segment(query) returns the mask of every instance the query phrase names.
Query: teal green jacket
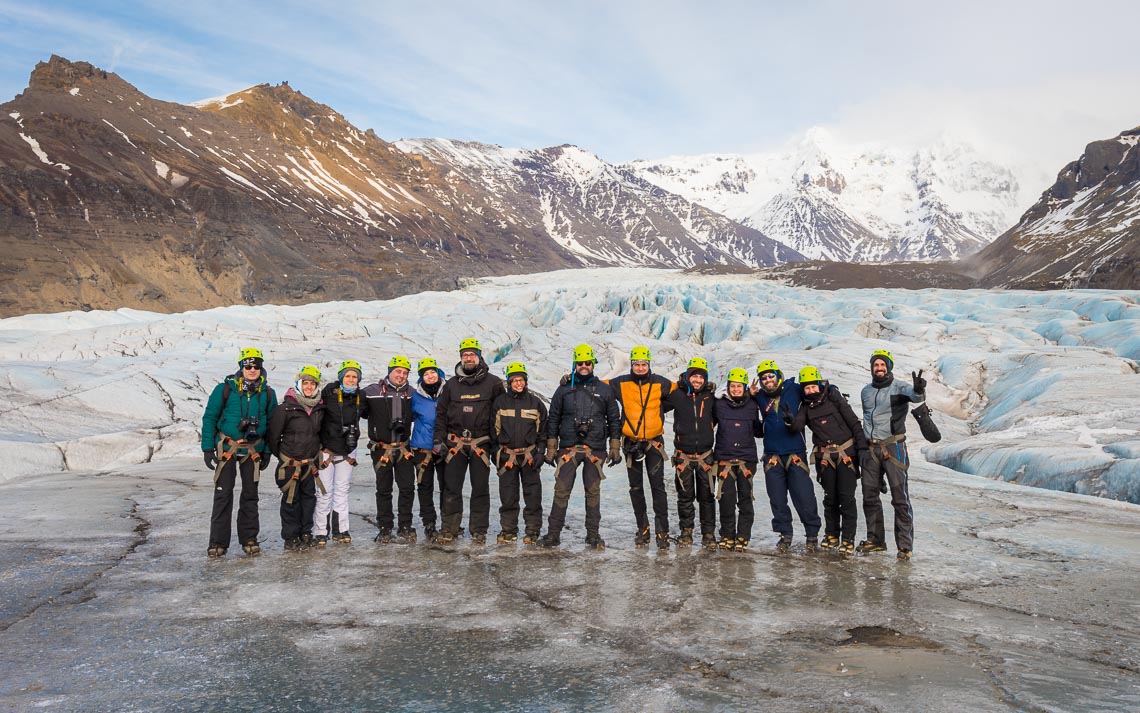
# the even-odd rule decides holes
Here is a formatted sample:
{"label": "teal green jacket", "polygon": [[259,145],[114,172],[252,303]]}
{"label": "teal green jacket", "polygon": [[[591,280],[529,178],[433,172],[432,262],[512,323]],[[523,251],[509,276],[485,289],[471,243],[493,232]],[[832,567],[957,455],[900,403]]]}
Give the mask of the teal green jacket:
{"label": "teal green jacket", "polygon": [[[256,390],[244,392],[240,390],[240,379],[230,376],[216,386],[210,396],[204,412],[201,431],[202,435],[201,446],[203,451],[216,449],[221,434],[237,439],[244,435],[239,429],[240,420],[247,417],[258,419],[258,433],[262,437],[257,446],[257,450],[267,454],[269,450],[264,438],[270,418],[277,405],[277,399],[273,389],[267,384],[263,374]],[[226,383],[230,384],[230,392],[223,409],[223,399]]]}

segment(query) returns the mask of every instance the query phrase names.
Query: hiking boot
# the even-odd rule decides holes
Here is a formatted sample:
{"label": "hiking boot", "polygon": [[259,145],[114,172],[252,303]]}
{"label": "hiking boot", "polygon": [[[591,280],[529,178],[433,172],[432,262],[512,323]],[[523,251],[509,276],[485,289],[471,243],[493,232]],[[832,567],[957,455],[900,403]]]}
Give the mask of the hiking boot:
{"label": "hiking boot", "polygon": [[486,533],[474,533],[474,531],[471,535],[471,543],[479,545],[484,545],[486,542]]}
{"label": "hiking boot", "polygon": [[211,559],[220,558],[224,556],[228,548],[218,545],[209,545],[207,552],[207,557]]}
{"label": "hiking boot", "polygon": [[605,543],[598,533],[588,533],[585,539],[585,543],[587,547],[597,550],[605,550]]}
{"label": "hiking boot", "polygon": [[713,550],[717,549],[717,543],[716,539],[714,535],[710,533],[707,533],[702,535],[701,543],[704,548]]}
{"label": "hiking boot", "polygon": [[284,550],[294,552],[302,550],[302,542],[300,537],[294,537],[286,540],[284,544]]}
{"label": "hiking boot", "polygon": [[[650,540],[650,530],[648,524],[644,529],[635,534],[634,543],[636,547],[646,547]],[[656,536],[660,539],[660,533]]]}
{"label": "hiking boot", "polygon": [[392,534],[390,529],[380,529],[374,539],[374,542],[382,544],[387,544],[392,542],[393,540]]}
{"label": "hiking boot", "polygon": [[786,553],[790,551],[792,544],[792,537],[785,535],[781,535],[776,545],[776,550],[781,553]]}
{"label": "hiking boot", "polygon": [[749,540],[744,538],[737,538],[735,543],[734,550],[737,552],[748,552]]}
{"label": "hiking boot", "polygon": [[820,547],[824,549],[833,549],[838,547],[840,543],[839,538],[833,535],[825,535],[820,542]]}
{"label": "hiking boot", "polygon": [[678,546],[691,546],[693,543],[693,528],[682,528],[680,536],[676,540]]}
{"label": "hiking boot", "polygon": [[837,553],[843,556],[849,556],[854,554],[854,545],[853,541],[844,540],[837,549]]}
{"label": "hiking boot", "polygon": [[905,561],[909,562],[912,558],[912,551],[908,549],[900,549],[897,554],[897,560],[901,562]]}
{"label": "hiking boot", "polygon": [[656,534],[656,544],[658,549],[665,550],[669,549],[670,545],[670,538],[668,532],[660,532]]}
{"label": "hiking boot", "polygon": [[523,544],[532,546],[538,544],[539,537],[538,533],[527,532],[524,536],[523,540]]}
{"label": "hiking boot", "polygon": [[307,549],[314,546],[315,542],[311,534],[303,534],[301,537],[302,548]]}
{"label": "hiking boot", "polygon": [[402,528],[397,531],[397,537],[400,544],[414,544],[417,540],[417,532],[412,528]]}
{"label": "hiking boot", "polygon": [[805,541],[805,548],[808,553],[816,553],[820,547],[818,539],[815,537],[808,537]]}
{"label": "hiking boot", "polygon": [[249,538],[242,546],[243,552],[251,556],[256,556],[260,554],[260,548],[259,544],[255,538]]}
{"label": "hiking boot", "polygon": [[517,533],[504,531],[499,533],[496,539],[497,544],[513,544],[517,542],[518,538]]}
{"label": "hiking boot", "polygon": [[347,544],[351,542],[351,537],[348,531],[337,533],[333,532],[335,533],[331,536],[333,541]]}
{"label": "hiking boot", "polygon": [[442,529],[435,538],[435,544],[449,544],[453,543],[455,539],[455,535],[446,529]]}
{"label": "hiking boot", "polygon": [[424,530],[425,540],[432,543],[436,542],[438,538],[438,534],[437,530],[433,527],[426,527]]}
{"label": "hiking boot", "polygon": [[876,552],[886,551],[886,546],[882,543],[869,538],[860,542],[856,548],[856,553],[865,554]]}
{"label": "hiking boot", "polygon": [[554,548],[560,546],[560,534],[549,532],[538,539],[538,545],[539,545],[545,548]]}
{"label": "hiking boot", "polygon": [[732,536],[723,536],[717,544],[717,548],[729,551],[734,550],[736,539]]}
{"label": "hiking boot", "polygon": [[329,538],[327,535],[322,534],[314,536],[314,540],[315,544],[318,548],[323,548],[327,545]]}

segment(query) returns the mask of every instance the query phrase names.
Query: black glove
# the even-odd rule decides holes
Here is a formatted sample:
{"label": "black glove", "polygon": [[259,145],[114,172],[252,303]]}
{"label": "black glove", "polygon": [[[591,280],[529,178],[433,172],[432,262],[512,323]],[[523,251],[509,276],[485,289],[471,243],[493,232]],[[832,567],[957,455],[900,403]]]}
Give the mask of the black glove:
{"label": "black glove", "polygon": [[544,461],[549,465],[553,466],[556,464],[557,452],[557,439],[547,439],[547,446]]}
{"label": "black glove", "polygon": [[917,372],[912,372],[913,391],[917,394],[924,394],[927,382],[922,375],[924,370],[920,370]]}
{"label": "black glove", "polygon": [[564,374],[561,378],[559,383],[563,386],[569,385],[571,381],[573,374]]}
{"label": "black glove", "polygon": [[868,450],[858,450],[855,458],[852,463],[852,467],[855,472],[857,479],[861,478],[862,472],[862,467],[868,454]]}
{"label": "black glove", "polygon": [[203,450],[204,463],[209,470],[216,470],[219,461],[215,449]]}
{"label": "black glove", "polygon": [[622,461],[622,454],[620,444],[620,439],[610,439],[609,444],[609,457],[607,465],[612,466],[616,465]]}
{"label": "black glove", "polygon": [[790,408],[785,404],[781,404],[780,411],[784,425],[788,428],[793,428],[794,418],[790,411]]}
{"label": "black glove", "polygon": [[259,469],[262,473],[269,468],[270,461],[271,459],[269,454],[263,454],[259,461]]}

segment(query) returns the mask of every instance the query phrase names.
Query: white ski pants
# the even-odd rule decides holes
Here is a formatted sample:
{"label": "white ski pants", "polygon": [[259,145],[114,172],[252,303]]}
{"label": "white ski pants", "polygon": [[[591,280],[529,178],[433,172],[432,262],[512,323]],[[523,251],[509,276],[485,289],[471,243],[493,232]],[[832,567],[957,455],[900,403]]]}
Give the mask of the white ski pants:
{"label": "white ski pants", "polygon": [[318,472],[327,492],[323,495],[318,488],[317,501],[314,513],[313,535],[329,535],[328,528],[330,511],[336,513],[338,525],[342,532],[349,531],[349,521],[348,498],[353,468],[349,461],[340,456],[334,456],[333,462]]}

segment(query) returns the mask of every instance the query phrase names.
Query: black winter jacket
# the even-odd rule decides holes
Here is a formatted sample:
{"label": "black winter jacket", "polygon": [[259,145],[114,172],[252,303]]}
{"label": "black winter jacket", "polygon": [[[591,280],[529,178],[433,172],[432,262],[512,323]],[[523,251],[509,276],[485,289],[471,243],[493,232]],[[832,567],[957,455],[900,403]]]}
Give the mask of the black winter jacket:
{"label": "black winter jacket", "polygon": [[690,385],[684,382],[678,382],[677,387],[663,401],[664,412],[674,411],[674,445],[676,449],[689,454],[697,454],[706,452],[714,447],[714,429],[716,425],[715,387],[709,382],[699,391],[692,394]]}
{"label": "black winter jacket", "polygon": [[812,404],[805,395],[799,410],[794,416],[791,430],[802,433],[805,427],[810,429],[813,435],[813,446],[839,445],[853,438],[855,450],[866,450],[868,445],[861,423],[837,386],[829,386],[823,399]]}
{"label": "black winter jacket", "polygon": [[397,388],[386,379],[384,381],[364,387],[365,406],[364,416],[368,419],[368,435],[370,440],[377,443],[403,442],[410,439],[413,421],[411,386],[407,382],[401,387]]}
{"label": "black winter jacket", "polygon": [[315,458],[321,450],[320,430],[325,410],[323,403],[317,403],[309,413],[294,397],[294,393],[291,388],[286,394],[280,406],[276,408],[271,416],[267,432],[266,441],[271,453],[280,460],[284,456],[299,459]]}
{"label": "black winter jacket", "polygon": [[758,404],[746,392],[740,401],[734,401],[725,395],[717,399],[715,404],[717,424],[715,443],[714,458],[718,460],[727,460],[740,459],[752,463],[757,462],[758,456],[756,439],[763,436],[763,427]]}
{"label": "black winter jacket", "polygon": [[437,414],[435,425],[433,443],[446,443],[448,434],[477,438],[492,435],[492,410],[494,399],[506,392],[502,380],[498,377],[489,373],[487,365],[481,358],[475,373],[469,375],[463,372],[461,362],[455,366],[455,374],[441,388],[436,406]]}
{"label": "black winter jacket", "polygon": [[[558,439],[561,449],[584,444],[596,451],[606,449],[606,440],[620,439],[622,424],[620,408],[611,386],[591,375],[586,381],[576,379],[571,383],[559,385],[551,400],[547,430],[547,439]],[[578,433],[578,423],[586,429],[586,437],[580,437]]]}
{"label": "black winter jacket", "polygon": [[546,436],[548,411],[542,400],[528,389],[519,394],[510,390],[496,398],[493,404],[494,422],[494,442],[498,445],[516,449],[542,443]]}
{"label": "black winter jacket", "polygon": [[359,421],[367,411],[367,402],[362,389],[353,394],[345,394],[341,390],[339,381],[327,385],[322,391],[322,402],[326,406],[320,432],[322,447],[335,455],[345,456],[349,454],[342,427],[355,423],[359,428]]}

